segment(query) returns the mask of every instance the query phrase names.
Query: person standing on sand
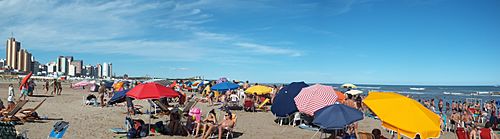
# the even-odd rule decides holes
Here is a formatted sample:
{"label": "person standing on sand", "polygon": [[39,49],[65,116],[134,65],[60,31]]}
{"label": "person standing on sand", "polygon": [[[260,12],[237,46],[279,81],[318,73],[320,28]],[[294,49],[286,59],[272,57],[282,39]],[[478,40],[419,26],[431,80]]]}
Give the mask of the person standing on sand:
{"label": "person standing on sand", "polygon": [[57,84],[57,80],[54,80],[52,84],[53,88],[53,92],[52,90],[51,95],[56,94],[57,94],[58,89]]}
{"label": "person standing on sand", "polygon": [[107,92],[105,85],[102,83],[101,82],[101,86],[99,88],[99,95],[101,106],[102,107],[104,107],[106,103],[104,101],[104,97]]}
{"label": "person standing on sand", "polygon": [[46,91],[45,94],[47,94],[49,90],[49,81],[47,80],[45,80],[45,84],[44,89]]}
{"label": "person standing on sand", "polygon": [[58,94],[56,95],[61,95],[62,93],[62,88],[63,90],[61,81],[58,81],[57,84],[58,90]]}
{"label": "person standing on sand", "polygon": [[9,102],[10,104],[10,102],[14,103],[15,99],[14,101],[14,93],[15,95],[14,90],[14,85],[10,84],[9,85],[9,93],[7,98],[7,102]]}
{"label": "person standing on sand", "polygon": [[23,100],[26,100],[26,96],[28,96],[28,84],[24,84],[21,88],[21,94],[19,99],[23,98]]}

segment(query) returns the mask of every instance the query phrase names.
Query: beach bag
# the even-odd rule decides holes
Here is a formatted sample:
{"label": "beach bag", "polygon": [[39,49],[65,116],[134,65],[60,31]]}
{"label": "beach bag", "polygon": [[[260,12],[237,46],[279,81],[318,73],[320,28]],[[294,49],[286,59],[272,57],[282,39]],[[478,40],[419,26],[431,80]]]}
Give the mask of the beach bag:
{"label": "beach bag", "polygon": [[61,132],[61,131],[69,125],[69,122],[62,121],[58,121],[54,126],[54,131],[57,133]]}

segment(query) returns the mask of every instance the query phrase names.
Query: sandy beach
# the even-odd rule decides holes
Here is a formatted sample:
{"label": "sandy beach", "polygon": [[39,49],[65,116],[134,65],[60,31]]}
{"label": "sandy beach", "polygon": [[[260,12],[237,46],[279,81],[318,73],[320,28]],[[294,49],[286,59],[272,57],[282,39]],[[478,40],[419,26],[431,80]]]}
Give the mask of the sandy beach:
{"label": "sandy beach", "polygon": [[[83,97],[90,93],[88,90],[76,89],[68,88],[68,85],[63,85],[64,87],[62,96],[44,97],[45,93],[39,85],[35,91],[35,95],[40,97],[29,97],[30,102],[26,104],[24,108],[28,108],[33,107],[46,98],[45,103],[36,111],[42,116],[46,116],[49,118],[62,118],[71,124],[64,138],[113,138],[124,137],[124,134],[119,135],[112,132],[108,129],[119,127],[124,128],[125,110],[125,106],[116,106],[103,108],[99,107],[87,106],[83,104]],[[319,133],[315,135],[316,132],[302,129],[295,127],[286,125],[282,126],[278,124],[274,123],[275,118],[271,112],[255,112],[233,111],[238,117],[235,130],[237,138],[247,139],[262,138],[295,138],[299,139],[304,138],[319,138]],[[22,125],[17,125],[16,128],[19,131],[28,130],[28,136],[33,139],[46,138],[52,129],[52,127],[56,120],[43,120],[32,123],[26,123]],[[380,121],[369,118],[366,118],[359,122],[359,131],[370,132],[375,128],[382,129],[380,125]],[[6,103],[7,89],[8,83],[1,83],[1,89],[0,98]],[[202,109],[204,115],[211,109],[206,103],[198,103],[196,106]],[[163,135],[159,136],[151,136],[147,138],[195,138],[191,136],[184,137],[178,136],[168,136]],[[134,104],[139,104],[146,107],[142,109],[144,112],[149,105],[146,101],[134,100]],[[454,134],[450,133],[445,133],[440,137],[444,139],[450,139],[455,138]],[[153,123],[160,120],[164,121],[169,117],[161,117],[157,119],[153,119]],[[148,122],[147,115],[141,115],[134,118],[141,118]],[[222,112],[217,109],[218,118],[221,119]],[[390,137],[388,132],[383,131],[383,136]],[[16,89],[16,96],[19,93]],[[216,105],[212,108],[219,108]]]}

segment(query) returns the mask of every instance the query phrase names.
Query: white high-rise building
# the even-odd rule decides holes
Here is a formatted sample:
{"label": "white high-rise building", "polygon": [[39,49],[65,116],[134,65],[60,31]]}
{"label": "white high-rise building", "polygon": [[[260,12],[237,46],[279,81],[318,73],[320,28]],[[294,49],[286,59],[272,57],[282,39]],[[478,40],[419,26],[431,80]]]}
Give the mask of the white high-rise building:
{"label": "white high-rise building", "polygon": [[57,62],[49,62],[51,63],[47,63],[47,73],[51,74],[55,72],[57,72],[57,67],[58,67],[56,63]]}
{"label": "white high-rise building", "polygon": [[108,63],[104,62],[106,63],[103,63],[102,68],[102,76],[103,78],[110,77],[109,74],[109,67]]}
{"label": "white high-rise building", "polygon": [[76,66],[72,64],[70,64],[68,70],[68,74],[66,75],[71,76],[73,77],[76,76]]}

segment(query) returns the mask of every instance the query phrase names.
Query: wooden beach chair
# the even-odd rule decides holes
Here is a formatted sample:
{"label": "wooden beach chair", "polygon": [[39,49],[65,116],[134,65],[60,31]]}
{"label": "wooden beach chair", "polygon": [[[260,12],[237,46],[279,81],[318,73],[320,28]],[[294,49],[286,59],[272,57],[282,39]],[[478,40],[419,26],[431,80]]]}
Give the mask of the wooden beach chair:
{"label": "wooden beach chair", "polygon": [[2,120],[3,121],[16,121],[23,120],[15,116],[22,108],[28,101],[26,100],[20,100],[15,106],[12,110],[5,112],[2,114],[4,117]]}
{"label": "wooden beach chair", "polygon": [[168,115],[170,113],[170,109],[164,104],[157,100],[158,101],[153,101],[153,102],[157,107],[158,105],[158,108],[162,111],[156,114],[158,115]]}
{"label": "wooden beach chair", "polygon": [[36,114],[35,116],[35,111],[47,100],[45,99],[43,100],[37,105],[33,108],[29,108],[21,110],[20,113],[24,114],[26,116],[20,117],[21,118],[25,121],[33,121],[37,119],[39,119],[39,118]]}
{"label": "wooden beach chair", "polygon": [[188,114],[190,109],[194,107],[196,105],[197,101],[189,101],[182,110],[184,115],[187,115]]}

